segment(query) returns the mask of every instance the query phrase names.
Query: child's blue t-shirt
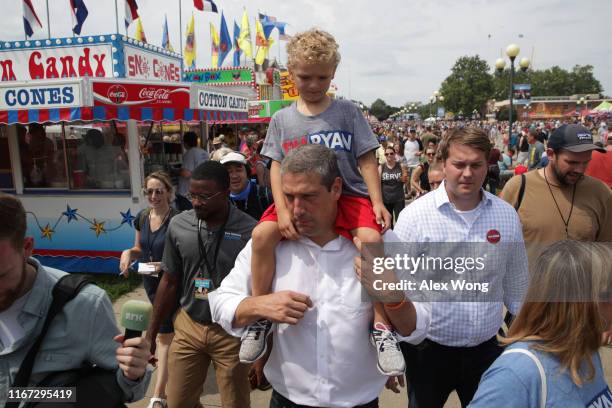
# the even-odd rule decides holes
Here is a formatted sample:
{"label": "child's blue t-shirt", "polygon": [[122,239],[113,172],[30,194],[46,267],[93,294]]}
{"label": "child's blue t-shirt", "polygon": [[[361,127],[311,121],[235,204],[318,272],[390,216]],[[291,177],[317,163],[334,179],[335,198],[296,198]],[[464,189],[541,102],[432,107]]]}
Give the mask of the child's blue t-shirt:
{"label": "child's blue t-shirt", "polygon": [[372,130],[361,112],[354,103],[346,100],[332,100],[331,104],[324,112],[314,116],[307,116],[300,113],[295,103],[279,111],[272,117],[264,143],[261,154],[274,160],[280,162],[290,150],[305,144],[322,144],[335,151],[343,183],[343,192],[354,196],[369,197],[366,185],[358,167],[358,158],[368,152],[376,150],[379,144]]}
{"label": "child's blue t-shirt", "polygon": [[[512,353],[500,356],[482,376],[478,389],[469,407],[474,408],[497,406],[523,408],[528,407],[539,408],[541,395],[541,381],[538,369],[534,361],[526,355],[518,353]],[[546,408],[595,408],[612,407],[612,393],[606,383],[599,354],[594,352],[592,359],[595,370],[595,377],[590,381],[586,382],[580,387],[573,383],[568,370],[562,370],[558,359],[553,355],[528,348],[538,357],[546,373],[547,389]],[[532,342],[519,342],[508,346],[508,349],[517,348],[527,349]],[[583,369],[585,373],[588,365],[584,364]]]}

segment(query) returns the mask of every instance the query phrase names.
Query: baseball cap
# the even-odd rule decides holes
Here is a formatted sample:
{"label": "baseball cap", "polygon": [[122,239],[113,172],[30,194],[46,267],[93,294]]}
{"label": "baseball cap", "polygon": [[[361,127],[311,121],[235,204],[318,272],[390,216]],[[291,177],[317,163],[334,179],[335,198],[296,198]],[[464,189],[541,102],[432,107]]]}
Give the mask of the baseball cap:
{"label": "baseball cap", "polygon": [[581,125],[575,124],[570,124],[561,126],[553,132],[548,141],[548,147],[554,149],[564,149],[569,151],[578,153],[595,150],[605,154],[606,150],[594,144],[592,135],[588,129]]}
{"label": "baseball cap", "polygon": [[237,163],[245,165],[247,164],[245,156],[239,153],[235,152],[229,152],[219,160],[221,164],[233,163]]}

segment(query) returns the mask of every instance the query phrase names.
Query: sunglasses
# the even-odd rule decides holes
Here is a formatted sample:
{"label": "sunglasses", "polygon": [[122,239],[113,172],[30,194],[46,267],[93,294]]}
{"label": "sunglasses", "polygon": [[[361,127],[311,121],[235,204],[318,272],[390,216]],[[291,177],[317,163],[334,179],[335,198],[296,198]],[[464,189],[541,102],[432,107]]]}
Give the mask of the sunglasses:
{"label": "sunglasses", "polygon": [[205,204],[214,198],[218,195],[222,193],[221,191],[218,192],[210,196],[208,196],[197,194],[188,193],[186,194],[186,198],[191,201],[198,201]]}
{"label": "sunglasses", "polygon": [[165,193],[165,189],[143,189],[142,191],[144,196],[151,196],[155,194],[157,195],[161,195]]}
{"label": "sunglasses", "polygon": [[435,153],[426,153],[427,156],[435,156]]}
{"label": "sunglasses", "polygon": [[395,156],[395,153],[385,153],[385,156]]}

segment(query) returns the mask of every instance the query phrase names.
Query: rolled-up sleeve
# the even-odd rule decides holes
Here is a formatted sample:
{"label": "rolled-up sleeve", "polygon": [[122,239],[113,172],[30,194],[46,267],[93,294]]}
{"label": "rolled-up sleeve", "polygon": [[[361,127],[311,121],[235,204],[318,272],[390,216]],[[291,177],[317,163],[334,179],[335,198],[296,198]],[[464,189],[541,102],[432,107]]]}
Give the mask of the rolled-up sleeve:
{"label": "rolled-up sleeve", "polygon": [[222,282],[219,288],[209,294],[209,302],[213,321],[218,324],[229,334],[238,337],[242,335],[244,328],[237,328],[233,327],[234,320],[236,311],[240,303],[251,294],[251,242],[250,240],[237,257],[234,267]]}
{"label": "rolled-up sleeve", "polygon": [[427,302],[413,302],[416,313],[416,329],[408,336],[401,336],[398,332],[397,336],[398,340],[404,342],[416,345],[422,342],[427,336],[431,322],[431,303]]}

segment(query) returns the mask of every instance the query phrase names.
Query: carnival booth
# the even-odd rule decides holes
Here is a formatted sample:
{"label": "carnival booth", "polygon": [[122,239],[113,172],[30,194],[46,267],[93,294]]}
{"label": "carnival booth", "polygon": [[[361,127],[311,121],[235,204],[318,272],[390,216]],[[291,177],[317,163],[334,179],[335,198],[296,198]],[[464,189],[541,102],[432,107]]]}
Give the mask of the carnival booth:
{"label": "carnival booth", "polygon": [[[257,71],[250,67],[223,67],[221,68],[204,68],[185,71],[183,77],[185,81],[231,93],[240,95],[246,98],[249,102],[249,117],[237,120],[230,118],[207,121],[210,141],[220,134],[225,136],[224,142],[232,147],[237,147],[240,142],[238,137],[239,133],[255,132],[261,136],[265,135],[271,116],[269,108],[269,101],[283,98],[282,71],[272,66],[264,71]],[[261,116],[259,111],[254,112],[262,106]],[[275,100],[273,104],[275,108],[278,104]]]}
{"label": "carnival booth", "polygon": [[[135,214],[147,204],[142,192],[144,178],[150,171],[180,169],[182,153],[182,133],[193,129],[205,142],[207,121],[247,119],[246,98],[219,90],[206,97],[204,88],[192,89],[193,84],[181,82],[180,56],[121,36],[109,35],[2,43],[0,49],[0,189],[19,195],[28,213],[28,234],[36,238],[35,255],[46,265],[73,272],[117,273],[119,252],[132,246],[134,238],[133,222]],[[198,95],[202,95],[203,104],[198,103]]]}

